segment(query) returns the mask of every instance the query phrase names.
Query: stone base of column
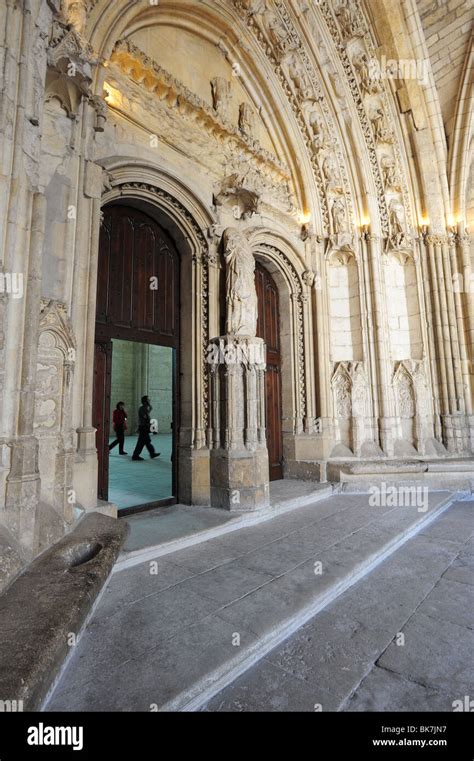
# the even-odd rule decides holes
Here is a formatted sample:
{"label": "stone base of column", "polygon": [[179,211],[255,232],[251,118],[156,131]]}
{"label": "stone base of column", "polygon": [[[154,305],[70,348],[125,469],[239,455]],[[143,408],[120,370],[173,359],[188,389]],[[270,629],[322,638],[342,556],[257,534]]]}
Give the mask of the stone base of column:
{"label": "stone base of column", "polygon": [[269,466],[265,432],[265,344],[261,338],[230,335],[212,339],[211,350],[208,354],[211,372],[211,423],[210,484],[211,506],[234,511],[251,511],[269,506]]}
{"label": "stone base of column", "polygon": [[395,442],[397,438],[398,422],[396,418],[382,417],[379,420],[379,426],[380,442],[381,448],[384,454],[389,457],[393,457],[395,454]]}
{"label": "stone base of column", "polygon": [[456,454],[466,455],[472,452],[470,437],[470,433],[469,416],[462,414],[454,414],[442,416],[443,433],[446,447],[449,453]]}
{"label": "stone base of column", "polygon": [[269,506],[269,469],[268,454],[265,448],[252,453],[223,450],[212,450],[210,459],[211,469],[211,506],[235,512],[243,512],[261,509]]}
{"label": "stone base of column", "polygon": [[81,505],[86,511],[96,509],[97,503],[98,462],[96,444],[96,428],[90,427],[91,428],[77,428],[77,449],[74,467],[73,482],[73,488],[75,492],[77,503]]}

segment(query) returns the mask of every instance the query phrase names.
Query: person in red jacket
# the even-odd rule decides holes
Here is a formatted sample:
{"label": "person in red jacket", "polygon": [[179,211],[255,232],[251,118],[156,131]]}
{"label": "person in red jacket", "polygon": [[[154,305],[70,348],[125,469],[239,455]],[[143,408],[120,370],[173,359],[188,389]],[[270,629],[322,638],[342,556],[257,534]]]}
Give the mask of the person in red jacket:
{"label": "person in red jacket", "polygon": [[124,444],[125,432],[127,429],[127,413],[124,407],[124,402],[118,402],[116,408],[113,412],[113,427],[117,437],[115,441],[109,445],[109,451],[113,449],[118,443],[119,447],[119,455],[125,455],[128,453],[124,451]]}

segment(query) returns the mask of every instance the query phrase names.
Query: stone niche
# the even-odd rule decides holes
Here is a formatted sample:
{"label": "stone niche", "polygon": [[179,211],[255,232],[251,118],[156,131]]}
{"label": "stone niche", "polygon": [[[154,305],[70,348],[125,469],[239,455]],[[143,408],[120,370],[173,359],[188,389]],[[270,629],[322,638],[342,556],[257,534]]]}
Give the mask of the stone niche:
{"label": "stone niche", "polygon": [[39,337],[35,399],[34,431],[39,443],[38,459],[41,482],[41,503],[39,511],[38,543],[40,548],[60,537],[73,522],[75,500],[72,488],[74,457],[73,434],[71,422],[71,401],[72,379],[76,348],[75,341],[64,306],[51,300],[42,302]]}

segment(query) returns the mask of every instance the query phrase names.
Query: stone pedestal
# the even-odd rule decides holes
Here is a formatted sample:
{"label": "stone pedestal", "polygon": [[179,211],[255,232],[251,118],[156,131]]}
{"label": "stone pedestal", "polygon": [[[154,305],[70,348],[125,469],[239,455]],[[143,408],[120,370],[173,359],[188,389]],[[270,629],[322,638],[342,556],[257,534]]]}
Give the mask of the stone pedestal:
{"label": "stone pedestal", "polygon": [[265,430],[265,345],[262,339],[251,337],[229,335],[213,339],[208,353],[211,381],[211,454],[210,458],[211,506],[234,511],[250,511],[269,506],[269,469]]}

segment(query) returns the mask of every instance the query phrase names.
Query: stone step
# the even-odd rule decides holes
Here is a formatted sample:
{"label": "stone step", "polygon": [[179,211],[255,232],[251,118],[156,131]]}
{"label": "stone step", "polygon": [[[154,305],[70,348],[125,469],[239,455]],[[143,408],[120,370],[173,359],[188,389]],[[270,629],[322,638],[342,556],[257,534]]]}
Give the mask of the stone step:
{"label": "stone step", "polygon": [[447,492],[431,492],[426,507],[374,507],[366,496],[337,495],[255,526],[244,528],[170,555],[158,562],[158,573],[154,577],[147,562],[115,574],[69,666],[48,705],[48,710],[189,711],[197,710],[359,580],[452,505],[454,494]]}
{"label": "stone step", "polygon": [[406,486],[440,490],[447,489],[468,495],[474,493],[474,457],[444,459],[424,459],[420,457],[407,460],[399,460],[349,461],[329,461],[327,468],[327,473],[330,480],[339,484],[342,491],[350,493],[363,493],[369,491],[370,487],[379,485],[383,482],[386,486],[395,487]]}
{"label": "stone step", "polygon": [[167,555],[244,528],[257,525],[294,510],[330,497],[334,491],[334,485],[307,482],[291,479],[287,479],[270,484],[271,507],[252,512],[232,513],[222,509],[194,506],[179,505],[162,508],[128,519],[131,530],[130,535],[113,571],[118,572],[125,568]]}

